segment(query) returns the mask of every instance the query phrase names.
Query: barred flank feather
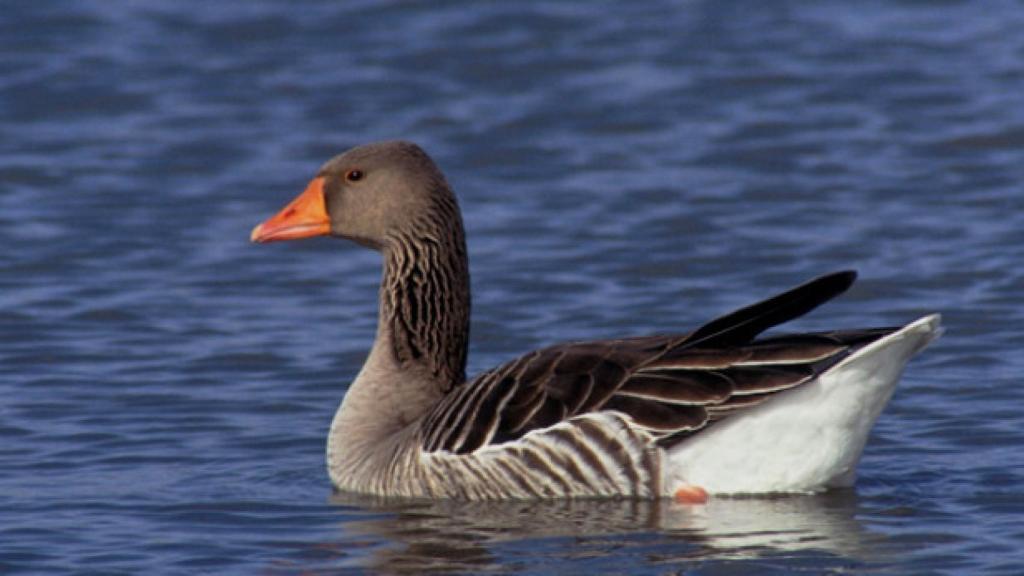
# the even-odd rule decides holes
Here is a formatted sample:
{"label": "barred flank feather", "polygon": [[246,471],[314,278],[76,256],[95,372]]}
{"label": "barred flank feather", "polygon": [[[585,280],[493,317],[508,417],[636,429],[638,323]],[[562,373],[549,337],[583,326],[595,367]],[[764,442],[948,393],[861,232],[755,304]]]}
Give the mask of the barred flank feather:
{"label": "barred flank feather", "polygon": [[452,475],[433,478],[423,486],[423,493],[436,497],[457,497],[463,486],[473,486],[472,492],[464,495],[474,499],[583,497],[609,496],[656,497],[661,494],[660,471],[662,455],[653,445],[653,438],[631,425],[627,418],[613,412],[598,412],[575,417],[546,428],[530,432],[514,442],[488,446],[461,456],[445,451],[423,453],[420,461],[423,468],[445,467]]}

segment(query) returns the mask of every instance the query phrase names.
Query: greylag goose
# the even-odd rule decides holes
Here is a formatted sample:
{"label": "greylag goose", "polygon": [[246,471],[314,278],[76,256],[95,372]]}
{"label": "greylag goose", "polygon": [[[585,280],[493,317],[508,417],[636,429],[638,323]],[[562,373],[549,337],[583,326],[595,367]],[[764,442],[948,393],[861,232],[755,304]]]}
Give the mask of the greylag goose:
{"label": "greylag goose", "polygon": [[462,221],[456,197],[432,159],[414,143],[391,141],[356,147],[326,162],[302,194],[252,231],[251,240],[259,243],[327,235],[345,238],[379,251],[383,259],[377,334],[367,360],[346,393],[332,423],[327,444],[327,463],[332,484],[339,490],[384,496],[473,499],[526,499],[580,497],[673,497],[682,502],[704,502],[709,494],[810,492],[851,484],[870,429],[888,401],[908,359],[941,333],[938,314],[927,316],[900,328],[874,328],[759,337],[764,330],[802,315],[846,290],[856,278],[851,270],[826,275],[768,299],[712,320],[690,333],[559,344],[531,352],[467,380],[465,374],[470,313],[469,271]]}

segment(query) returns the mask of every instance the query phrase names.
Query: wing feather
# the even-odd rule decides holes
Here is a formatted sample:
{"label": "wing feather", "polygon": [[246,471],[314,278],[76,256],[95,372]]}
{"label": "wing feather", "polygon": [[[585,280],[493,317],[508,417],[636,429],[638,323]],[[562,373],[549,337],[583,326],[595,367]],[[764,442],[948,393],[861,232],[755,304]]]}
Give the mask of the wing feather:
{"label": "wing feather", "polygon": [[718,318],[704,325],[691,335],[687,342],[704,346],[722,346],[746,343],[765,330],[771,327],[803,315],[845,291],[856,280],[856,271],[848,270],[821,276],[778,295]]}
{"label": "wing feather", "polygon": [[723,402],[733,394],[734,386],[732,380],[720,372],[695,370],[663,370],[641,371],[632,376],[616,393],[621,396],[627,396],[673,404],[705,405]]}
{"label": "wing feather", "polygon": [[753,366],[747,365],[735,367],[724,371],[732,380],[735,384],[734,395],[762,394],[769,392],[776,392],[791,388],[808,381],[816,375],[816,371],[809,365],[786,365],[772,364],[768,366]]}
{"label": "wing feather", "polygon": [[424,449],[429,452],[443,450],[463,454],[488,446],[518,440],[531,431],[546,429],[580,415],[603,411],[621,413],[634,425],[659,438],[658,443],[667,446],[718,421],[756,406],[778,393],[807,383],[860,347],[892,332],[892,327],[755,338],[764,329],[805,313],[846,289],[855,276],[848,271],[819,278],[773,298],[715,319],[689,335],[668,335],[564,344],[538,350],[484,373],[447,394],[421,422]]}
{"label": "wing feather", "polygon": [[635,424],[655,433],[662,434],[684,431],[692,431],[705,425],[707,421],[707,413],[703,406],[674,404],[648,400],[622,395],[617,395],[608,401],[603,409],[616,411],[626,414],[631,417]]}

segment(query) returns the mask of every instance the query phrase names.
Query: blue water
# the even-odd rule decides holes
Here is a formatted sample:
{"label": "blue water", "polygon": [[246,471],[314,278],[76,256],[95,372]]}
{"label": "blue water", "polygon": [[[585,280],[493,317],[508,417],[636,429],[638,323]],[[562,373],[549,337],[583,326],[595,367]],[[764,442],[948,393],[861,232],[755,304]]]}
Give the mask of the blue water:
{"label": "blue water", "polygon": [[[577,573],[696,574],[868,573],[1020,574],[1024,560],[1024,9],[1019,2],[593,2],[234,2],[57,0],[7,3],[0,18],[0,402],[0,573],[9,574]],[[871,438],[855,489],[811,497],[715,501],[702,510],[633,501],[535,504],[389,504],[332,495],[322,459],[329,420],[373,339],[379,266],[375,253],[329,239],[265,246],[248,244],[249,230],[299,192],[325,159],[352,145],[394,136],[416,140],[436,158],[460,196],[468,229],[475,296],[472,373],[548,342],[687,330],[711,317],[827,271],[856,267],[862,278],[848,294],[791,326],[795,330],[896,324],[933,311],[943,312],[948,334],[914,361]]]}

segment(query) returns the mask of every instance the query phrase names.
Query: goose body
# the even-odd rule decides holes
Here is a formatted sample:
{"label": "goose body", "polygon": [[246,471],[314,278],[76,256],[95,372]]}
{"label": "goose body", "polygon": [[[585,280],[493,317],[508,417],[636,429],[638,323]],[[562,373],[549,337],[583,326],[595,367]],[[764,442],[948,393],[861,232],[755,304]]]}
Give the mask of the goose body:
{"label": "goose body", "polygon": [[432,160],[415,144],[396,141],[356,147],[326,163],[304,193],[253,231],[252,240],[262,242],[328,235],[347,238],[380,251],[384,261],[377,335],[366,362],[348,390],[331,424],[327,452],[328,472],[336,489],[376,495],[484,500],[583,497],[667,497],[697,502],[710,494],[812,492],[852,483],[868,434],[891,395],[908,359],[941,333],[938,315],[927,316],[900,328],[874,328],[762,337],[761,332],[805,313],[846,290],[856,277],[848,271],[823,276],[759,303],[722,316],[689,333],[561,344],[531,352],[468,380],[465,375],[470,305],[468,263],[460,212],[454,194]]}

